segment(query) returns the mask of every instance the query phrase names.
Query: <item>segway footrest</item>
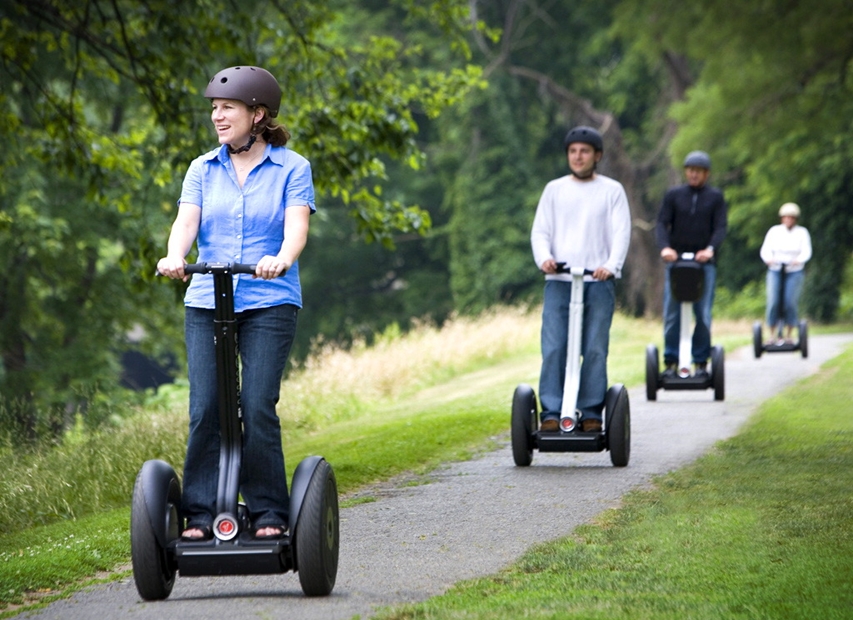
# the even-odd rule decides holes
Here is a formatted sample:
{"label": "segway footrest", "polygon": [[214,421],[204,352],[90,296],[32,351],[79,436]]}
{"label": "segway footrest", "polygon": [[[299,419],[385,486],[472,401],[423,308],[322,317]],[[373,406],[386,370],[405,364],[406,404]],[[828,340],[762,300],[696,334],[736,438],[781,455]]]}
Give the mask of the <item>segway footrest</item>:
{"label": "segway footrest", "polygon": [[178,543],[175,547],[175,556],[180,574],[184,576],[208,576],[258,574],[275,574],[289,571],[290,543],[289,538],[272,541],[252,541],[246,544],[225,543],[217,544],[215,540],[204,543]]}
{"label": "segway footrest", "polygon": [[689,376],[687,377],[678,377],[674,378],[664,377],[660,377],[660,386],[663,389],[678,390],[704,390],[708,388],[712,385],[712,377],[701,377]]}
{"label": "segway footrest", "polygon": [[606,441],[604,433],[584,433],[573,432],[569,433],[537,433],[537,446],[540,452],[599,452],[604,450],[606,445]]}

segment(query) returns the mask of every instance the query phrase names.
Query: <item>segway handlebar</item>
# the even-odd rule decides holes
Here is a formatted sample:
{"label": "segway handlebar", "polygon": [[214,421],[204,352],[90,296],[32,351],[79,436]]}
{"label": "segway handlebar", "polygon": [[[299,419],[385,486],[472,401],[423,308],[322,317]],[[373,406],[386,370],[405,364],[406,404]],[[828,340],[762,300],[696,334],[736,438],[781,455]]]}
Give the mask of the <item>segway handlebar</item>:
{"label": "segway handlebar", "polygon": [[[556,262],[556,273],[571,273],[572,267],[566,266],[566,262]],[[586,269],[582,270],[584,275],[593,275],[595,270]]]}
{"label": "segway handlebar", "polygon": [[[203,262],[201,263],[189,263],[185,265],[184,270],[186,274],[213,274],[222,273],[245,274],[254,275],[258,264],[228,263],[224,263]],[[157,276],[162,276],[158,269],[155,274]],[[278,277],[282,277],[288,272],[284,271]]]}
{"label": "segway handlebar", "polygon": [[204,274],[227,273],[229,272],[237,274],[254,274],[257,268],[257,264],[229,263],[222,263],[205,262],[201,263],[187,264],[184,269],[185,273],[190,274]]}

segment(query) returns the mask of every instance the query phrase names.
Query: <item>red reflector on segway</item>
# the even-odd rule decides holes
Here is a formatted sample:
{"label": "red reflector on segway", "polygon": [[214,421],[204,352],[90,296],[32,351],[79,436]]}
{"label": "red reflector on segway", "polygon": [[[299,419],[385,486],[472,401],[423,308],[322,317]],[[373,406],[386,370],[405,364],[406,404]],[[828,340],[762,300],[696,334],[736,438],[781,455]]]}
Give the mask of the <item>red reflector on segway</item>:
{"label": "red reflector on segway", "polygon": [[224,541],[230,540],[237,536],[238,532],[238,524],[236,518],[232,515],[228,513],[223,513],[216,518],[213,525],[214,533],[217,538]]}
{"label": "red reflector on segway", "polygon": [[570,417],[564,417],[566,418],[561,418],[560,423],[560,427],[563,432],[569,432],[573,430],[575,425],[575,421]]}

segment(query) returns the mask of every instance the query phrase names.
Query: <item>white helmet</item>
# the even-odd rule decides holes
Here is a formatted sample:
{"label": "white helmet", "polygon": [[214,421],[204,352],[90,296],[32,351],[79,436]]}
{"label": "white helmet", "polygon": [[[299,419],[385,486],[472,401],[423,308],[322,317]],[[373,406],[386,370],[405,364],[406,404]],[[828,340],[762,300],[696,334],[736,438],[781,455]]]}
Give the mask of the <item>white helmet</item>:
{"label": "white helmet", "polygon": [[797,203],[789,202],[782,205],[779,210],[778,215],[780,217],[791,216],[796,218],[800,218],[800,209]]}

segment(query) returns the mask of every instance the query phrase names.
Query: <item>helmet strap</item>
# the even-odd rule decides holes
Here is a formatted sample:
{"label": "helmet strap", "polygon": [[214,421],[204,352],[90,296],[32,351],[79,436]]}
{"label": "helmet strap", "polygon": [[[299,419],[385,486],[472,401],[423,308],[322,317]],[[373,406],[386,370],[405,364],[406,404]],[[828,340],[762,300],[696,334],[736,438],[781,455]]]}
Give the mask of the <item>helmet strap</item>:
{"label": "helmet strap", "polygon": [[239,154],[250,150],[253,145],[256,141],[257,138],[254,130],[251,134],[247,144],[239,148],[235,149],[230,145],[228,145],[228,150],[229,154]]}

